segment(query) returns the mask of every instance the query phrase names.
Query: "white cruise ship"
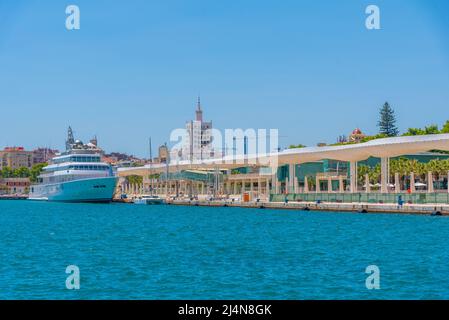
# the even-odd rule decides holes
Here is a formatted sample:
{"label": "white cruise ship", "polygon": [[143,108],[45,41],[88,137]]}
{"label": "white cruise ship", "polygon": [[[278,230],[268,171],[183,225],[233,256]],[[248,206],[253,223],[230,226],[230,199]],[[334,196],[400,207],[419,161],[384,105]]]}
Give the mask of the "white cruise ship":
{"label": "white cruise ship", "polygon": [[69,127],[69,138],[67,142],[67,151],[63,154],[52,159],[51,164],[43,168],[43,171],[38,178],[38,184],[31,186],[29,200],[40,200],[70,202],[111,202],[116,188],[117,179],[114,175],[111,165],[101,162],[101,155],[98,148],[92,143],[85,145],[80,140],[74,141],[71,129]]}

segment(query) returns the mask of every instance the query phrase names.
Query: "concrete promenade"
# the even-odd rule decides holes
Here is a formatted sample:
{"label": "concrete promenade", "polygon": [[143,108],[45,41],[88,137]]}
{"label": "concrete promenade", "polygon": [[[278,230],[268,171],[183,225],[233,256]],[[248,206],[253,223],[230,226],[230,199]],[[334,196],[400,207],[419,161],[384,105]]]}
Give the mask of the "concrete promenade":
{"label": "concrete promenade", "polygon": [[324,211],[341,212],[372,213],[386,213],[409,214],[431,215],[433,214],[449,216],[449,204],[405,204],[401,207],[396,204],[350,203],[327,203],[305,202],[290,202],[286,203],[282,202],[239,202],[228,200],[217,200],[213,201],[201,200],[170,200],[166,203],[171,205],[190,206],[226,207],[234,207],[260,209],[273,209],[296,210]]}

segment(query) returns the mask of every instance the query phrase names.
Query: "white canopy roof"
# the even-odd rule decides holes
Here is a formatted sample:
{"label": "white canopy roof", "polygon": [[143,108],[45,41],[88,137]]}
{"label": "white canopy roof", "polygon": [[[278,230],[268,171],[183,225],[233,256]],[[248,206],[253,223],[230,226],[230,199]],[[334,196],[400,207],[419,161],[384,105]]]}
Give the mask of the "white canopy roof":
{"label": "white canopy roof", "polygon": [[[370,157],[392,157],[429,151],[430,150],[440,150],[449,151],[449,134],[436,134],[434,135],[410,136],[387,138],[373,140],[365,143],[351,144],[338,146],[311,147],[295,149],[291,149],[276,153],[253,155],[242,155],[192,162],[188,161],[172,162],[169,166],[169,170],[173,171],[189,169],[209,169],[218,167],[222,169],[228,169],[245,166],[275,166],[286,164],[298,164],[317,161],[327,159],[331,159],[349,162],[365,160]],[[166,164],[154,164],[143,167],[129,168],[119,168],[118,172],[120,176],[161,172],[166,171]]]}

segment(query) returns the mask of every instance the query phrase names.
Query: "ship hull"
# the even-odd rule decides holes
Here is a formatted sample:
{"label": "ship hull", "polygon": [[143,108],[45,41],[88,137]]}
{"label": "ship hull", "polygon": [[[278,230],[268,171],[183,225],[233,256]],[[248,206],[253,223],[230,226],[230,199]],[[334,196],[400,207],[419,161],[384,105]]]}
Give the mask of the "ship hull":
{"label": "ship hull", "polygon": [[45,184],[32,186],[29,200],[36,200],[66,202],[111,202],[114,194],[118,178],[116,177],[106,177],[102,178],[97,178],[83,179],[60,183],[50,184]]}

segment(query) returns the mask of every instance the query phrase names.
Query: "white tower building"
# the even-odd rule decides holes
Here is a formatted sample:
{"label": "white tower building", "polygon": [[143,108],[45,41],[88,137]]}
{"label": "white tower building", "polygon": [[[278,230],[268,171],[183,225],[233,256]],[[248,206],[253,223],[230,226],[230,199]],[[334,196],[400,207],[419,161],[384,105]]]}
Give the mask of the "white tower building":
{"label": "white tower building", "polygon": [[188,121],[186,124],[186,135],[183,146],[182,151],[182,156],[183,160],[187,160],[194,161],[200,160],[209,159],[214,157],[214,152],[212,144],[213,139],[212,134],[212,122],[203,122],[203,112],[201,105],[200,97],[198,97],[196,113],[196,117],[195,120]]}

